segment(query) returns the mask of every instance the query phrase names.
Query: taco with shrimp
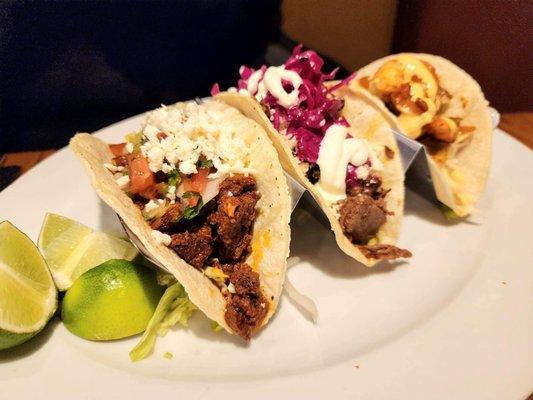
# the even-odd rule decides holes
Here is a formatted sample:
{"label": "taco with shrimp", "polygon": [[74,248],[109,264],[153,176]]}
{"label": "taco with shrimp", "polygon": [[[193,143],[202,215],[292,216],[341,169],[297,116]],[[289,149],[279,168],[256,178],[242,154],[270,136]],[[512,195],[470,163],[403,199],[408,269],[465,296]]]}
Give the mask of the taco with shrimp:
{"label": "taco with shrimp", "polygon": [[247,340],[269,321],[276,309],[282,289],[289,249],[290,233],[289,227],[290,201],[286,180],[275,150],[262,127],[232,107],[214,99],[200,103],[190,102],[164,106],[149,113],[139,132],[127,134],[123,143],[110,145],[87,133],[74,135],[69,146],[82,162],[98,195],[119,215],[130,230],[137,236],[152,258],[167,269],[184,287],[191,301],[210,318],[228,331]]}
{"label": "taco with shrimp", "polygon": [[237,87],[221,93],[217,84],[213,86],[212,93],[217,99],[237,108],[245,115],[254,120],[266,130],[277,150],[284,169],[309,190],[329,220],[338,245],[347,255],[368,266],[372,266],[379,261],[411,256],[410,252],[395,246],[399,234],[403,212],[404,193],[403,174],[399,152],[387,119],[377,110],[369,105],[364,97],[357,91],[352,90],[347,86],[353,76],[341,81],[332,81],[336,72],[322,73],[323,61],[314,51],[302,51],[301,46],[297,46],[288,60],[282,66],[270,67],[264,66],[256,70],[243,66],[240,70],[240,79]]}
{"label": "taco with shrimp", "polygon": [[375,104],[396,124],[399,131],[405,135],[422,143],[429,154],[429,165],[437,199],[462,218],[471,213],[485,186],[489,171],[491,155],[492,127],[488,104],[478,83],[467,73],[451,62],[441,57],[427,54],[403,53],[389,56],[375,61],[358,71],[357,78],[350,83],[351,87],[362,89]]}

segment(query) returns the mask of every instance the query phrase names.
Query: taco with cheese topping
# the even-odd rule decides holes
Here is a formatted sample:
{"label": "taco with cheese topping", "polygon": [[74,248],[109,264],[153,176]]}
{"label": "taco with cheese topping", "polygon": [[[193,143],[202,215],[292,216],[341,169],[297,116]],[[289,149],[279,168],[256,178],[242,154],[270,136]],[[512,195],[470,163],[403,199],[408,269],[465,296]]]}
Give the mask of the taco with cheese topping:
{"label": "taco with cheese topping", "polygon": [[403,181],[404,177],[399,152],[389,124],[381,112],[370,106],[365,98],[357,91],[351,90],[348,86],[349,78],[339,82],[332,81],[336,71],[327,74],[322,71],[323,61],[314,51],[303,51],[299,45],[284,65],[275,67],[264,66],[257,70],[242,66],[237,87],[221,93],[216,84],[211,91],[215,98],[237,108],[245,115],[253,119],[265,129],[277,150],[284,169],[309,190],[328,218],[340,249],[353,258],[368,266],[372,266],[379,261],[411,256],[410,252],[395,246],[399,233],[403,213],[404,191]]}
{"label": "taco with cheese topping", "polygon": [[358,71],[357,78],[350,83],[351,87],[362,89],[397,126],[399,131],[410,138],[423,143],[430,156],[430,170],[437,198],[461,217],[468,215],[483,192],[490,168],[492,132],[492,127],[488,104],[480,87],[472,77],[453,63],[441,57],[427,54],[402,53],[389,56],[375,61]]}
{"label": "taco with cheese topping", "polygon": [[227,330],[247,340],[266,323],[276,310],[283,285],[290,240],[289,219],[291,210],[288,187],[275,150],[262,127],[232,107],[216,100],[207,100],[199,104],[192,102],[164,106],[148,114],[140,131],[126,136],[124,143],[109,145],[89,134],[78,134],[71,139],[70,147],[82,162],[98,195],[119,215],[130,230],[137,236],[152,258],[167,269],[184,287],[191,301],[211,319]]}

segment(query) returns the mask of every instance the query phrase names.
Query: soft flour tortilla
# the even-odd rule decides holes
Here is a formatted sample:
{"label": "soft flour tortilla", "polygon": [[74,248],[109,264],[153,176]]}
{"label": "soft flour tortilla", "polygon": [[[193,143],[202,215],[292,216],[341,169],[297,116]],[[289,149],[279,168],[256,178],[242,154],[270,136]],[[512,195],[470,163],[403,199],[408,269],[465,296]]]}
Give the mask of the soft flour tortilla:
{"label": "soft flour tortilla", "polygon": [[[461,141],[457,140],[448,146],[446,151],[430,157],[430,170],[437,197],[440,201],[449,207],[458,215],[462,217],[468,215],[473,209],[476,202],[482,194],[489,174],[491,158],[492,125],[487,101],[478,83],[466,72],[451,62],[441,57],[427,54],[403,53],[417,58],[427,62],[435,68],[441,85],[452,97],[450,104],[442,115],[446,117],[461,118],[461,126],[474,126],[476,129]],[[400,55],[396,54],[375,61],[361,69],[357,73],[357,79],[366,76],[370,78],[385,62]],[[378,104],[381,111],[396,121],[397,129],[403,133],[394,115],[386,108],[381,100],[369,92],[365,91],[370,99]],[[352,84],[360,88],[358,81],[354,80]]]}
{"label": "soft flour tortilla", "polygon": [[[248,165],[255,170],[254,174],[261,197],[257,204],[259,212],[254,227],[251,253],[247,261],[252,268],[259,273],[262,291],[269,302],[269,311],[263,322],[263,326],[275,312],[282,290],[289,251],[290,234],[289,221],[291,209],[288,187],[275,151],[264,130],[256,123],[235,110],[229,116],[236,135],[244,140],[249,149]],[[70,140],[70,147],[82,162],[98,195],[118,214],[146,248],[153,258],[166,267],[184,287],[191,301],[211,319],[232,333],[224,318],[226,303],[219,289],[201,272],[181,259],[173,250],[157,242],[151,234],[152,230],[143,218],[140,211],[126,194],[116,184],[112,174],[103,164],[112,161],[113,155],[106,143],[86,133],[79,133]],[[209,108],[228,109],[227,105],[215,101],[205,103]]]}
{"label": "soft flour tortilla", "polygon": [[[345,103],[342,114],[350,124],[349,132],[353,137],[367,139],[384,165],[384,170],[380,171],[383,181],[383,187],[391,190],[385,198],[388,210],[395,214],[387,216],[387,221],[380,229],[377,235],[379,244],[395,244],[398,238],[403,214],[404,190],[403,182],[404,178],[399,151],[386,117],[380,112],[368,104],[365,98],[361,96],[360,92],[345,88],[335,91],[334,95],[344,97]],[[344,235],[337,216],[333,209],[329,206],[313,184],[309,182],[299,165],[299,161],[292,153],[287,137],[277,132],[262,109],[260,104],[253,98],[236,93],[222,92],[215,97],[239,109],[242,113],[258,122],[268,133],[277,151],[284,169],[309,190],[326,215],[333,231],[338,245],[343,252],[367,266],[372,266],[381,260],[367,257]],[[385,154],[385,146],[389,147],[394,153],[392,158],[388,159]],[[330,82],[332,86],[338,82]]]}

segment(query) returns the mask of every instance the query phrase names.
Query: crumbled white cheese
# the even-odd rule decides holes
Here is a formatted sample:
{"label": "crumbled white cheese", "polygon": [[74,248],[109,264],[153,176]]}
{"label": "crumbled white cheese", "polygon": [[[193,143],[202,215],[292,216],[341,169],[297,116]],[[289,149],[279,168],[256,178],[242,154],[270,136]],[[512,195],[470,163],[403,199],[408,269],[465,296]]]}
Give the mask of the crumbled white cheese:
{"label": "crumbled white cheese", "polygon": [[108,169],[109,171],[113,172],[113,173],[118,171],[117,166],[114,165],[110,163],[104,163],[104,167]]}
{"label": "crumbled white cheese", "polygon": [[153,200],[152,198],[144,207],[144,211],[147,213],[149,213],[155,210],[165,203],[165,201],[161,199],[157,199]]}
{"label": "crumbled white cheese", "polygon": [[134,147],[133,143],[129,142],[128,142],[125,147],[125,148],[128,153],[132,153],[134,149]]}
{"label": "crumbled white cheese", "polygon": [[169,186],[168,189],[166,196],[169,200],[175,200],[176,198],[176,186]]}
{"label": "crumbled white cheese", "polygon": [[[192,174],[197,172],[197,164],[201,155],[212,162],[217,171],[208,177],[212,179],[231,173],[248,173],[253,172],[248,166],[248,146],[235,130],[234,120],[239,111],[223,105],[216,101],[208,101],[201,104],[191,102],[178,104],[171,106],[164,106],[149,113],[144,124],[143,130],[144,142],[141,146],[141,151],[148,159],[150,169],[154,172],[162,171],[167,173],[176,168],[183,174]],[[159,132],[164,132],[166,137],[158,139]]]}
{"label": "crumbled white cheese", "polygon": [[125,189],[128,185],[130,181],[130,179],[128,175],[122,175],[116,179],[116,182],[118,186],[122,189]]}
{"label": "crumbled white cheese", "polygon": [[156,241],[157,242],[166,246],[170,245],[171,241],[171,237],[167,234],[165,234],[157,230],[152,230],[152,236]]}
{"label": "crumbled white cheese", "polygon": [[358,179],[364,180],[368,178],[370,171],[370,167],[367,165],[362,165],[358,167],[357,167],[355,171]]}
{"label": "crumbled white cheese", "polygon": [[162,168],[161,166],[161,171],[167,174],[174,170],[175,169],[174,166],[171,165],[167,163],[163,163]]}
{"label": "crumbled white cheese", "polygon": [[235,287],[232,282],[229,282],[229,283],[227,287],[229,292],[233,294],[237,292],[236,291]]}

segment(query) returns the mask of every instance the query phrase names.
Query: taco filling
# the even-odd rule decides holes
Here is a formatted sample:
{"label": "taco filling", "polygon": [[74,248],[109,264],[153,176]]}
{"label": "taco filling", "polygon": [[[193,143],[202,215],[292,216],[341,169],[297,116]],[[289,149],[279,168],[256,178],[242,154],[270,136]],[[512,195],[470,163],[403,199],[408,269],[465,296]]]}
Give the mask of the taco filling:
{"label": "taco filling", "polygon": [[245,143],[231,135],[230,131],[217,120],[216,110],[210,110],[202,105],[187,103],[179,106],[163,107],[149,114],[141,131],[126,136],[126,143],[109,146],[115,157],[106,167],[115,175],[116,182],[132,199],[152,229],[152,236],[160,243],[170,248],[182,259],[205,274],[220,290],[226,301],[225,321],[234,332],[246,339],[261,325],[268,311],[269,303],[261,289],[259,275],[246,261],[250,254],[255,221],[258,215],[257,202],[261,198],[254,175],[254,170],[248,166]]}
{"label": "taco filling", "polygon": [[[301,51],[301,46],[297,46],[288,60],[282,66],[270,67],[264,66],[257,70],[245,66],[241,67],[238,86],[227,91],[254,97],[259,103],[274,127],[285,139],[306,178],[320,193],[329,207],[333,210],[346,237],[355,245],[366,251],[366,255],[372,258],[390,259],[411,254],[391,245],[381,245],[379,251],[371,248],[377,245],[377,233],[393,213],[387,209],[385,199],[389,191],[382,187],[381,172],[384,166],[376,154],[384,149],[375,149],[375,145],[366,140],[352,137],[349,133],[349,124],[342,115],[344,101],[331,93],[348,84],[353,75],[333,86],[325,83],[335,77],[336,69],[329,73],[322,72],[323,60],[313,51]],[[218,85],[213,85],[212,96],[219,92]]]}
{"label": "taco filling", "polygon": [[385,62],[373,75],[359,78],[360,85],[382,100],[386,107],[396,116],[401,127],[409,138],[418,140],[426,146],[436,162],[444,163],[447,158],[447,153],[450,144],[465,142],[476,128],[474,126],[462,125],[462,118],[468,105],[468,101],[465,97],[454,98],[442,87],[434,67],[428,62],[411,55],[402,54]]}

